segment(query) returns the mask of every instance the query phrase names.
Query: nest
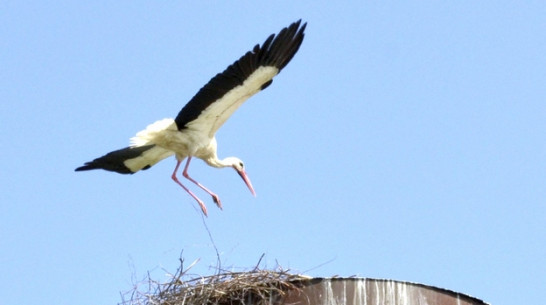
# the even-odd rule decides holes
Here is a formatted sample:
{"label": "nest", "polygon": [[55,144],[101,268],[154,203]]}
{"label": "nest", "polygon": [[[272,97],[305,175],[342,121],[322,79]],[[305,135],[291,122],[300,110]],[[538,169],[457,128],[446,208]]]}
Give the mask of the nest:
{"label": "nest", "polygon": [[291,273],[279,267],[274,270],[268,270],[256,268],[250,271],[240,272],[232,272],[224,271],[208,276],[191,276],[181,266],[168,283],[159,283],[148,279],[149,292],[143,293],[136,290],[131,292],[131,299],[121,304],[142,305],[235,305],[255,304],[266,305],[279,304],[287,292],[300,289],[302,281],[310,279],[310,277]]}

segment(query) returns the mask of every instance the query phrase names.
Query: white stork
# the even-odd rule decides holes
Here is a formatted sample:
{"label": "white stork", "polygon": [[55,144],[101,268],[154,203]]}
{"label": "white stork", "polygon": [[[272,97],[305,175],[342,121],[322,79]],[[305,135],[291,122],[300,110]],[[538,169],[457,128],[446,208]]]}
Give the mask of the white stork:
{"label": "white stork", "polygon": [[206,216],[207,212],[205,204],[200,199],[178,180],[177,173],[182,161],[187,158],[182,175],[212,196],[213,200],[221,210],[222,206],[217,195],[189,176],[188,169],[192,157],[200,158],[210,166],[218,168],[234,167],[254,196],[255,191],[245,171],[243,162],[239,158],[233,157],[218,160],[215,133],[234,112],[240,106],[251,96],[270,85],[273,79],[289,62],[298,50],[303,40],[306,23],[300,26],[301,19],[284,28],[277,35],[271,34],[260,47],[259,44],[210,80],[182,109],[174,119],[163,119],[152,124],[132,138],[130,147],[114,151],[78,167],[76,171],[99,169],[125,174],[132,174],[138,171],[147,169],[164,159],[174,154],[177,162],[171,178],[197,201]]}

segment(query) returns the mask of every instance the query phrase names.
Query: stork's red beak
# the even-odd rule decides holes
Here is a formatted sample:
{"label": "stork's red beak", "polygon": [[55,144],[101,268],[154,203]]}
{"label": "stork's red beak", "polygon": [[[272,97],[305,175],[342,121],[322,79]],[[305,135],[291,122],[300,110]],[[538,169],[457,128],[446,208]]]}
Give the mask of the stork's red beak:
{"label": "stork's red beak", "polygon": [[238,173],[241,177],[253,195],[256,196],[256,194],[251,183],[249,178],[244,170],[237,170]]}

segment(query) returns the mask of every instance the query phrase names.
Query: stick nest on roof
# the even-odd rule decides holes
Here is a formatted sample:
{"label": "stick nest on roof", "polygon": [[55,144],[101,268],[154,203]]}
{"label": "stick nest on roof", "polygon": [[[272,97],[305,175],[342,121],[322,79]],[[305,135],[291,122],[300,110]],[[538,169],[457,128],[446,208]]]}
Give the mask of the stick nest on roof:
{"label": "stick nest on roof", "polygon": [[149,285],[151,293],[144,293],[133,290],[130,301],[125,301],[121,304],[150,305],[219,305],[252,304],[277,304],[288,291],[300,289],[299,283],[309,277],[290,273],[280,267],[275,270],[264,270],[257,267],[250,271],[242,272],[219,272],[215,275],[191,277],[181,267],[168,283],[160,283],[150,280]]}

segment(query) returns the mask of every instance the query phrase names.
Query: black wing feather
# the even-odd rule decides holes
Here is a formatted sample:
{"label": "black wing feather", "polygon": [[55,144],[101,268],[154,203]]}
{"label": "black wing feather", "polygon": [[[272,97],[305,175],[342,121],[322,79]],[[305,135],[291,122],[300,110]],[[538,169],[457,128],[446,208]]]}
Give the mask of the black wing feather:
{"label": "black wing feather", "polygon": [[[128,147],[111,152],[101,157],[85,163],[84,166],[79,167],[74,171],[83,171],[97,169],[102,169],[119,173],[124,174],[131,174],[135,173],[125,166],[124,161],[135,158],[139,156],[148,150],[154,147],[156,145],[145,145],[147,146],[133,147]],[[147,166],[143,170],[147,169],[151,166]]]}
{"label": "black wing feather", "polygon": [[[238,60],[226,68],[223,72],[216,75],[203,87],[198,92],[183,108],[175,118],[175,122],[179,130],[184,129],[186,124],[196,119],[204,109],[223,96],[232,89],[240,85],[257,69],[261,66],[274,66],[280,71],[288,64],[298,50],[303,40],[306,22],[300,27],[301,19],[286,28],[283,28],[277,35],[273,34],[268,37],[261,46],[257,45]],[[273,81],[269,81],[261,86],[261,89],[265,89]]]}

